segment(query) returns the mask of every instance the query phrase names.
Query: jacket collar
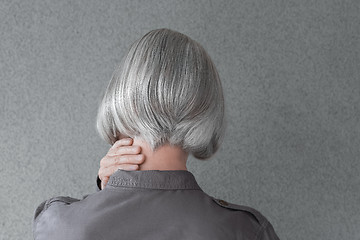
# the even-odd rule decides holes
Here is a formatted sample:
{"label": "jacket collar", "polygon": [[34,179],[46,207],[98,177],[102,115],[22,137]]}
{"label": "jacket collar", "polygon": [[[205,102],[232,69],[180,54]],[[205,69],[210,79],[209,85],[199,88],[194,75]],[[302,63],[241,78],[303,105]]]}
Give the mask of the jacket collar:
{"label": "jacket collar", "polygon": [[186,170],[152,170],[132,171],[122,170],[120,169],[111,175],[106,188],[113,187],[143,188],[154,189],[166,189],[170,190],[181,189],[188,189],[199,190],[201,189],[197,183],[196,179],[192,173]]}

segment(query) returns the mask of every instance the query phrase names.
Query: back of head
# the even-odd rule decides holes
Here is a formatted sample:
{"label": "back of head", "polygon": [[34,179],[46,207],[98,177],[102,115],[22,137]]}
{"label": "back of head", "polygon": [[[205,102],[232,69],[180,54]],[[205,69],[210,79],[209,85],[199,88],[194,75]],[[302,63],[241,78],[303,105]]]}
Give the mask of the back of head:
{"label": "back of head", "polygon": [[107,143],[113,144],[123,136],[143,138],[150,145],[153,151],[164,144],[177,145],[199,159],[208,159],[216,152],[223,138],[225,125],[224,120],[224,102],[222,86],[216,69],[212,61],[202,46],[187,36],[178,32],[167,29],[152,30],[133,44],[120,65],[115,71],[107,88],[99,108],[97,119],[97,130]]}

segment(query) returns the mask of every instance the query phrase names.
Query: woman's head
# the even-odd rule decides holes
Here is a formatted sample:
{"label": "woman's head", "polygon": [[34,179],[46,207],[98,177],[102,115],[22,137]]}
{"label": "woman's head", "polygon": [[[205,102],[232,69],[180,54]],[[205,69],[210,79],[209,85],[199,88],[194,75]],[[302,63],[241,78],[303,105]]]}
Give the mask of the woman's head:
{"label": "woman's head", "polygon": [[212,156],[217,150],[222,140],[224,132],[224,102],[222,86],[216,69],[212,61],[202,46],[187,36],[178,32],[167,29],[152,30],[133,44],[120,65],[115,71],[107,88],[99,108],[97,119],[97,130],[106,142],[112,144],[124,136],[141,138],[149,144],[153,151],[164,144],[177,145],[199,159],[206,159]]}

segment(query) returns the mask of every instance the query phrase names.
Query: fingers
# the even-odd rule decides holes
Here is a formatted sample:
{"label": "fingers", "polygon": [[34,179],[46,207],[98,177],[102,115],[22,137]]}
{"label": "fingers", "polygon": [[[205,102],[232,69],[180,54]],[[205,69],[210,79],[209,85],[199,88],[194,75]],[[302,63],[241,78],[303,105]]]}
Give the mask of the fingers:
{"label": "fingers", "polygon": [[[114,164],[114,157],[118,158],[120,154],[121,155],[125,155],[138,154],[142,151],[140,146],[131,146],[132,142],[133,144],[133,139],[129,138],[125,138],[120,140],[114,143],[114,144],[110,149],[106,155],[100,162],[100,167],[107,167]],[[123,157],[118,163],[129,163],[129,161],[133,161],[127,157]]]}
{"label": "fingers", "polygon": [[139,154],[141,151],[141,147],[139,146],[123,146],[118,148],[114,155],[132,154]]}
{"label": "fingers", "polygon": [[110,177],[113,173],[119,169],[127,170],[129,171],[138,170],[139,168],[138,164],[142,164],[145,160],[145,156],[141,152],[141,146],[132,146],[134,140],[130,138],[123,138],[123,139],[116,141],[113,145],[109,150],[105,157],[100,161],[100,168],[98,174],[101,181],[101,188],[105,187]]}
{"label": "fingers", "polygon": [[[105,156],[100,162],[100,168],[106,168],[114,165],[131,164],[141,164],[144,160],[144,155],[142,154],[133,153],[137,155],[133,155],[128,154],[124,155],[110,156]],[[129,151],[125,153],[129,153],[131,151]]]}
{"label": "fingers", "polygon": [[109,177],[103,177],[101,183],[101,189],[104,189],[107,184],[107,183],[109,179]]}
{"label": "fingers", "polygon": [[114,153],[116,153],[119,148],[119,147],[132,145],[133,141],[133,139],[131,138],[125,138],[121,139],[115,142],[111,148],[109,149],[108,154],[109,155],[117,155]]}

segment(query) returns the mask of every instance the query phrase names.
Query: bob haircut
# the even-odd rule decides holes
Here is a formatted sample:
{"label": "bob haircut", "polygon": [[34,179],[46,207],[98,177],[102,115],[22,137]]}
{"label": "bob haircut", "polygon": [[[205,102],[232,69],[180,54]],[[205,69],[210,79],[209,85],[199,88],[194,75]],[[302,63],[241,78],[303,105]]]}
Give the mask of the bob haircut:
{"label": "bob haircut", "polygon": [[192,154],[197,159],[208,159],[217,151],[223,139],[225,129],[224,112],[224,100],[222,86],[216,69],[211,59],[202,46],[184,34],[168,29],[158,29],[149,32],[140,39],[134,42],[118,68],[114,72],[99,107],[97,118],[97,129],[101,137],[111,145],[121,138],[127,136],[132,138],[139,137],[148,143],[153,151],[165,144],[180,146],[185,151]]}

